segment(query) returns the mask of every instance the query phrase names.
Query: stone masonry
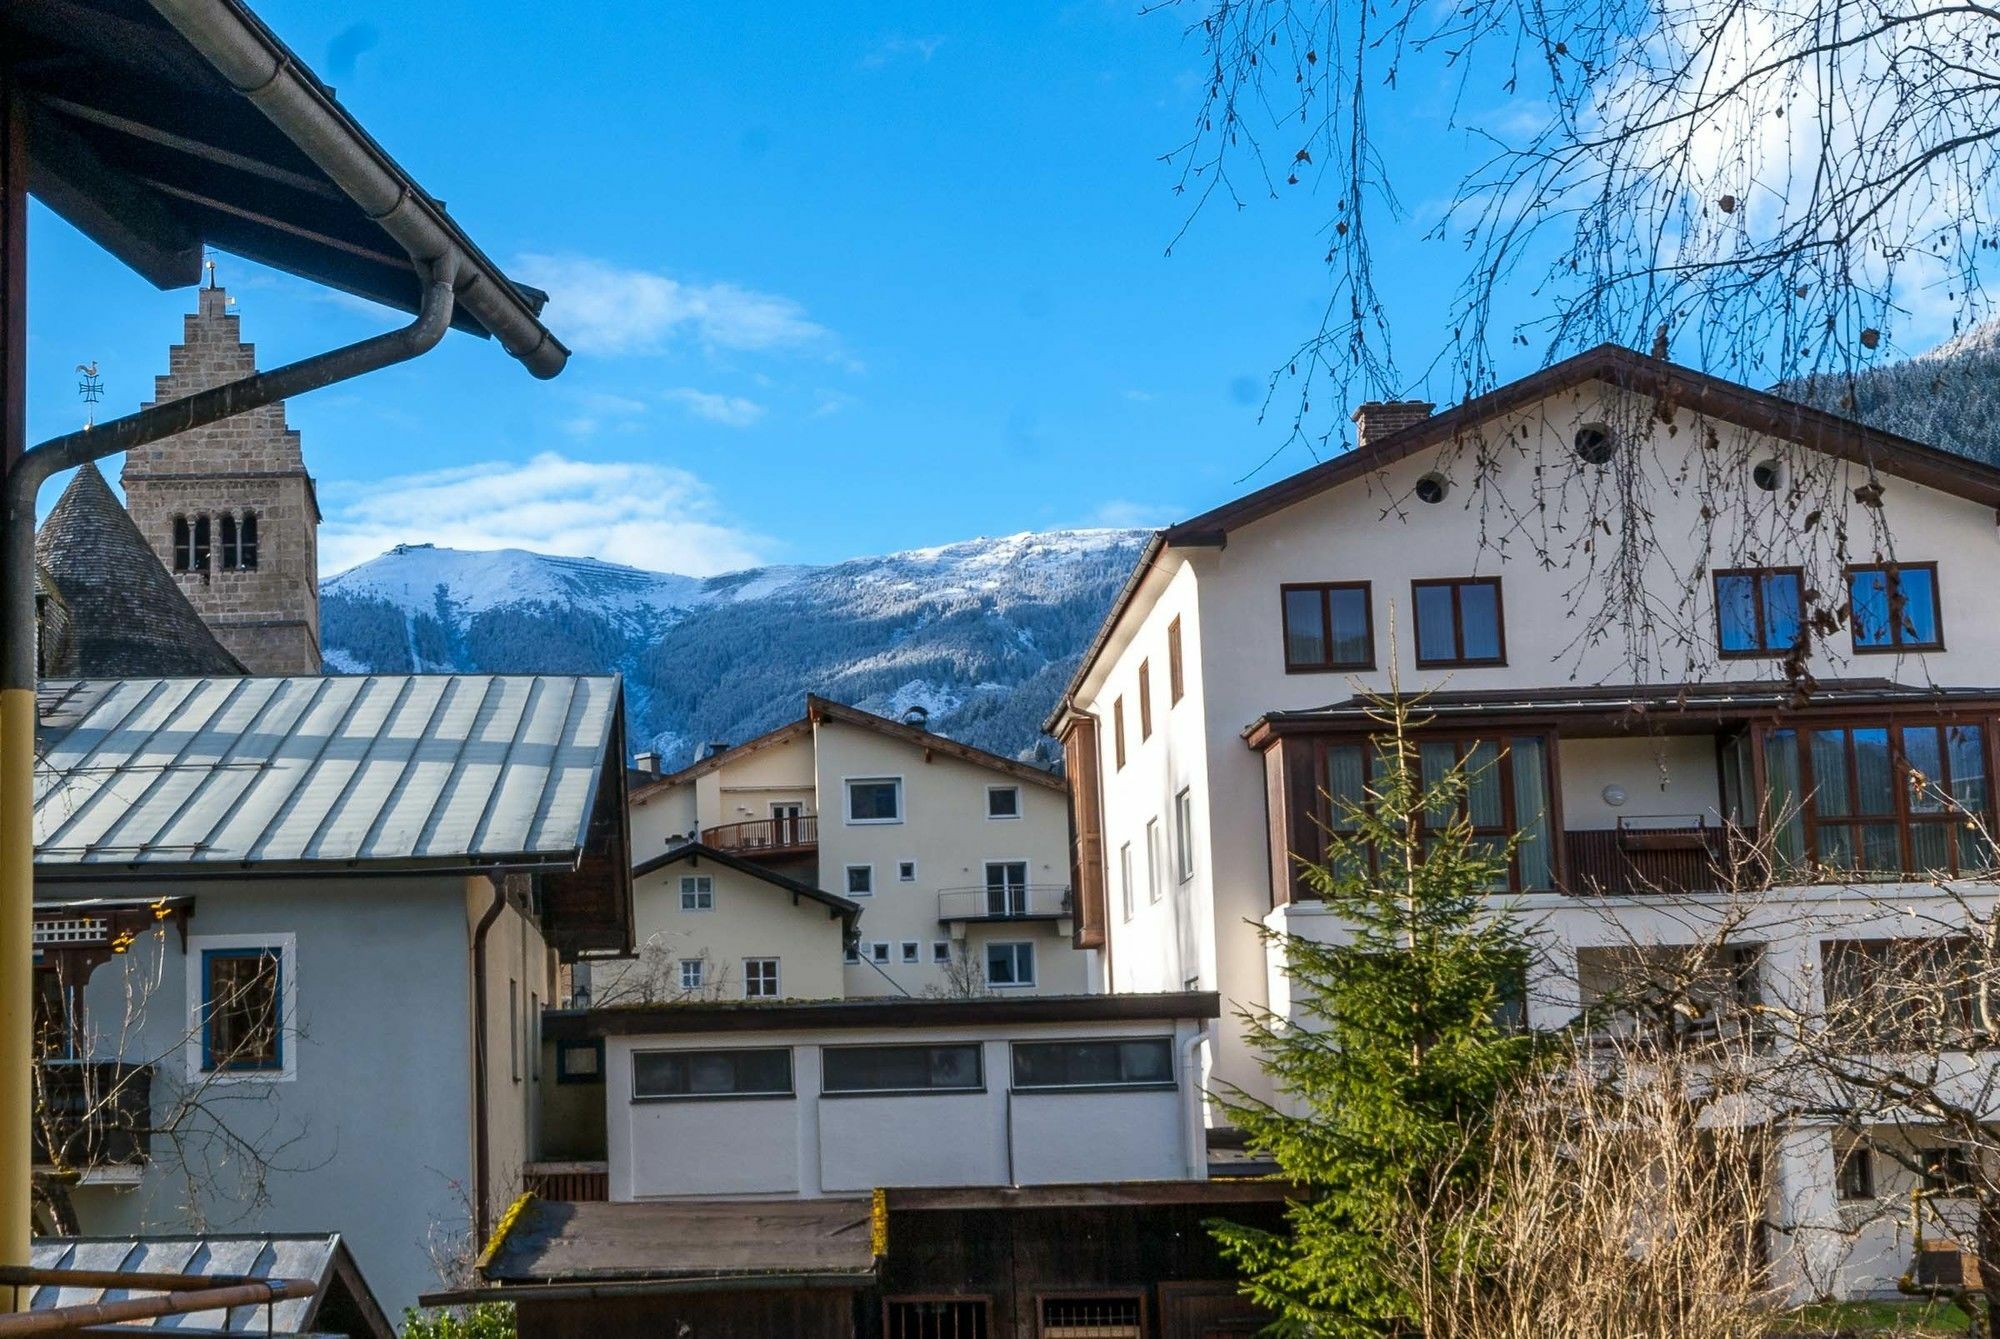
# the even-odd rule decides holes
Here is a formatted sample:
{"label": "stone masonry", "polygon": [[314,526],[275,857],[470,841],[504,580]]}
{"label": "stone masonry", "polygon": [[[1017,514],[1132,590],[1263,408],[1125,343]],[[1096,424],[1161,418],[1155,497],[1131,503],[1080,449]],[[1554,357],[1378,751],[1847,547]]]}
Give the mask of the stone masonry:
{"label": "stone masonry", "polygon": [[[282,401],[128,452],[121,479],[128,509],[150,545],[218,639],[252,674],[317,674],[321,672],[317,570],[317,526],[320,520],[313,480],[304,466],[299,434],[288,428]],[[199,290],[198,312],[185,317],[183,342],[171,348],[168,374],[156,378],[154,404],[254,373],[255,347],[241,340],[239,316],[230,309],[226,289],[212,285]],[[226,514],[239,525],[246,512],[256,517],[257,552],[255,569],[229,569],[224,559],[223,520]],[[192,527],[205,516],[210,544],[206,570],[177,570],[175,544],[177,518]]]}

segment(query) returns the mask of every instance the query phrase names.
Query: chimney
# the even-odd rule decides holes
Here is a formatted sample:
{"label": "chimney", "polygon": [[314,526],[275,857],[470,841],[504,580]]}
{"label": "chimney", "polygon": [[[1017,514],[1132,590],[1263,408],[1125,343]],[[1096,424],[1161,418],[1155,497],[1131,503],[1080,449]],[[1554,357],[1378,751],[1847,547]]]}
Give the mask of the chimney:
{"label": "chimney", "polygon": [[726,741],[711,741],[705,744],[701,756],[706,759],[725,752],[732,746]]}
{"label": "chimney", "polygon": [[657,752],[648,751],[638,753],[634,760],[634,766],[636,770],[656,776],[661,775],[660,756]]}
{"label": "chimney", "polygon": [[1364,448],[1430,417],[1435,407],[1433,403],[1413,400],[1364,402],[1354,412],[1352,417],[1357,426],[1357,444]]}
{"label": "chimney", "polygon": [[928,709],[920,704],[913,704],[904,711],[901,718],[903,724],[919,729],[927,729],[928,717]]}

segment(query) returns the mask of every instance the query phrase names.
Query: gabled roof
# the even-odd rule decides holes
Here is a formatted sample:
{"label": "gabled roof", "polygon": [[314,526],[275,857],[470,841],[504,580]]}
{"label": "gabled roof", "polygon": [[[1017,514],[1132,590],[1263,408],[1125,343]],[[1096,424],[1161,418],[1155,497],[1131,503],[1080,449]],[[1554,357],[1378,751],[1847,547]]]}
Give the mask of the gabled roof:
{"label": "gabled roof", "polygon": [[[119,1322],[117,1332],[299,1336],[339,1334],[351,1339],[393,1339],[395,1333],[338,1234],[241,1233],[130,1237],[41,1238],[32,1242],[32,1268],[123,1274],[166,1274],[218,1279],[236,1276],[312,1281],[320,1286],[312,1296],[259,1305]],[[40,1286],[27,1293],[28,1310],[37,1311],[116,1300],[127,1290],[90,1285]]]}
{"label": "gabled roof", "polygon": [[2000,509],[2000,468],[1763,391],[1610,344],[1603,344],[1155,533],[1140,556],[1044,727],[1053,733],[1149,573],[1169,548],[1221,547],[1231,531],[1411,456],[1465,437],[1482,424],[1594,380],[1706,416],[1725,420],[1776,438]]}
{"label": "gabled roof", "polygon": [[52,579],[68,612],[77,654],[77,673],[95,677],[155,675],[242,675],[245,668],[222,646],[168,572],[93,463],[78,468],[36,536],[36,559]]}
{"label": "gabled roof", "polygon": [[780,891],[791,894],[795,900],[802,897],[821,903],[843,917],[851,931],[863,908],[858,903],[778,873],[757,863],[699,842],[686,842],[640,864],[632,871],[635,879],[671,865],[684,862],[697,863],[705,859],[757,879]]}
{"label": "gabled roof", "polygon": [[633,801],[642,803],[665,788],[683,783],[743,759],[753,753],[790,742],[809,733],[816,722],[827,720],[852,725],[1057,791],[1067,791],[1065,778],[1046,769],[958,742],[931,731],[892,720],[816,695],[808,694],[806,716],[733,747],[719,751],[660,778],[634,792]]}
{"label": "gabled roof", "polygon": [[[185,866],[263,873],[296,868],[575,869],[590,841],[601,788],[622,791],[622,706],[616,677],[445,675],[109,679],[48,683],[42,688],[35,794],[36,861],[44,872]],[[630,868],[622,839],[609,857]]]}

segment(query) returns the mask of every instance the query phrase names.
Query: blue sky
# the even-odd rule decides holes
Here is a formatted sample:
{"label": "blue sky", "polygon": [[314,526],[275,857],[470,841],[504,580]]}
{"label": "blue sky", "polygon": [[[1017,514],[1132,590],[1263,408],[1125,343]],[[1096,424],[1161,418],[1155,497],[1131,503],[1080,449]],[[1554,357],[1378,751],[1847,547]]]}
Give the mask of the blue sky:
{"label": "blue sky", "polygon": [[[815,562],[1029,528],[1168,522],[1311,462],[1304,447],[1282,451],[1286,403],[1258,424],[1266,376],[1314,326],[1323,295],[1321,203],[1304,194],[1204,216],[1168,257],[1187,208],[1161,155],[1186,137],[1203,73],[1179,12],[1142,15],[1133,0],[1050,5],[690,5],[260,1],[259,11],[493,257],[555,295],[545,318],[576,350],[561,378],[537,383],[491,344],[456,333],[424,360],[292,403],[328,519],[321,538],[328,573],[399,541],[528,546],[698,574],[769,561]],[[71,367],[95,358],[107,386],[106,416],[146,398],[193,294],[156,292],[44,211],[35,214],[31,255],[31,441],[71,428],[80,416]],[[1405,365],[1421,368],[1437,344],[1459,252],[1419,238],[1453,183],[1465,140],[1445,128],[1446,97],[1416,90],[1398,102],[1389,147],[1405,164],[1409,225],[1384,238],[1380,260]],[[383,328],[400,318],[226,256],[217,262],[266,367]]]}

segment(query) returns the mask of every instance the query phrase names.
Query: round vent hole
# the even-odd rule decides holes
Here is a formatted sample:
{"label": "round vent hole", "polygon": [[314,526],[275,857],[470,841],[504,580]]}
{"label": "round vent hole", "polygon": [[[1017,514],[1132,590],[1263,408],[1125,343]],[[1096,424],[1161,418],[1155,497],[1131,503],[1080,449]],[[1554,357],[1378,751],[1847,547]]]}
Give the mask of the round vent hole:
{"label": "round vent hole", "polygon": [[1449,490],[1449,481],[1439,473],[1430,473],[1419,479],[1415,486],[1415,494],[1420,501],[1429,504],[1435,504],[1443,501]]}
{"label": "round vent hole", "polygon": [[1578,430],[1573,443],[1575,453],[1582,462],[1599,467],[1609,462],[1615,453],[1616,441],[1610,429],[1602,424],[1588,424]]}

